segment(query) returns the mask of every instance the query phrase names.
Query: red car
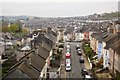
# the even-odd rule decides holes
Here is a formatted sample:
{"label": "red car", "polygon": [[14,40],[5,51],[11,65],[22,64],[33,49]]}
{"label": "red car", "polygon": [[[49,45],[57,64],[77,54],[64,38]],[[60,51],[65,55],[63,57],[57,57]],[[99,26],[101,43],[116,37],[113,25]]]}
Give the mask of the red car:
{"label": "red car", "polygon": [[68,52],[65,54],[66,58],[70,58],[71,54]]}

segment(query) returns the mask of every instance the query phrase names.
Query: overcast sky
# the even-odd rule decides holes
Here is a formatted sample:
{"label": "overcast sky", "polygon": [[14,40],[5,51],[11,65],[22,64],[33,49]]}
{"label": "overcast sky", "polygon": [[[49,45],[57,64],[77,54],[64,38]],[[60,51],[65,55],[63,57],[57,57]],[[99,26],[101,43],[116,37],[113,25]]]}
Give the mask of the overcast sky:
{"label": "overcast sky", "polygon": [[68,0],[70,1],[66,0],[67,1],[59,0],[46,0],[35,2],[33,1],[35,0],[30,0],[29,2],[24,0],[25,1],[18,0],[18,2],[12,1],[8,2],[5,0],[2,2],[1,0],[0,7],[0,15],[15,15],[13,16],[24,15],[34,16],[45,17],[59,17],[76,16],[80,16],[92,14],[97,13],[103,13],[107,12],[118,11],[118,0],[114,1],[116,0],[110,0],[108,3],[108,0],[103,2],[102,0],[98,0],[98,1],[91,0],[91,2],[89,2],[86,0],[82,1],[76,0]]}

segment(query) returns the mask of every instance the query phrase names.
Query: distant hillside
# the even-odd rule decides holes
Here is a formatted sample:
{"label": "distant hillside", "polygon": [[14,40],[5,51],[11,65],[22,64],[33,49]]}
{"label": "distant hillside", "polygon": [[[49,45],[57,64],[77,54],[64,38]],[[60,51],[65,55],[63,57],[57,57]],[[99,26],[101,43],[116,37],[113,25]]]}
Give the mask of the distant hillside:
{"label": "distant hillside", "polygon": [[120,17],[120,12],[113,12],[109,13],[104,13],[100,16],[102,17],[105,18],[103,17],[108,18],[115,18]]}

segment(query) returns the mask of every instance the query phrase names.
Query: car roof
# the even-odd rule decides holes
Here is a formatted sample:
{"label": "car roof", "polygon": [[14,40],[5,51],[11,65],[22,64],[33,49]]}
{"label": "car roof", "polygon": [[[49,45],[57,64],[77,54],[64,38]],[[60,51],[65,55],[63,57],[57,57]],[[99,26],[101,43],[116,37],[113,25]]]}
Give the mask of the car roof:
{"label": "car roof", "polygon": [[80,46],[80,44],[77,44],[77,46]]}
{"label": "car roof", "polygon": [[80,52],[81,52],[81,50],[77,51]]}
{"label": "car roof", "polygon": [[87,71],[85,68],[81,70],[86,71]]}
{"label": "car roof", "polygon": [[64,55],[70,55],[70,53],[68,52]]}
{"label": "car roof", "polygon": [[67,58],[66,60],[71,60]]}
{"label": "car roof", "polygon": [[70,47],[70,45],[67,45],[67,47]]}
{"label": "car roof", "polygon": [[82,56],[80,56],[80,59],[84,59],[84,57]]}
{"label": "car roof", "polygon": [[67,57],[66,61],[70,61],[69,57],[68,59]]}
{"label": "car roof", "polygon": [[70,50],[70,48],[65,49],[68,50]]}
{"label": "car roof", "polygon": [[85,75],[85,78],[91,78],[90,75]]}
{"label": "car roof", "polygon": [[66,52],[66,54],[70,54],[70,52]]}
{"label": "car roof", "polygon": [[66,63],[66,66],[70,66],[70,63]]}

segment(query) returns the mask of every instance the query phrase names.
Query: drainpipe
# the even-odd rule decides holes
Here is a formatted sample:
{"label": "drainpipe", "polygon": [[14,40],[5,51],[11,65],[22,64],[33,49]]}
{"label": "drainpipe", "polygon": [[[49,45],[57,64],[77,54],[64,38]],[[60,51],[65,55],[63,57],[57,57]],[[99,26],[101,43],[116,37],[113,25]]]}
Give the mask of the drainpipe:
{"label": "drainpipe", "polygon": [[114,64],[115,56],[115,51],[113,49],[113,70],[112,68],[113,71],[112,72],[114,76],[114,66],[115,62]]}

